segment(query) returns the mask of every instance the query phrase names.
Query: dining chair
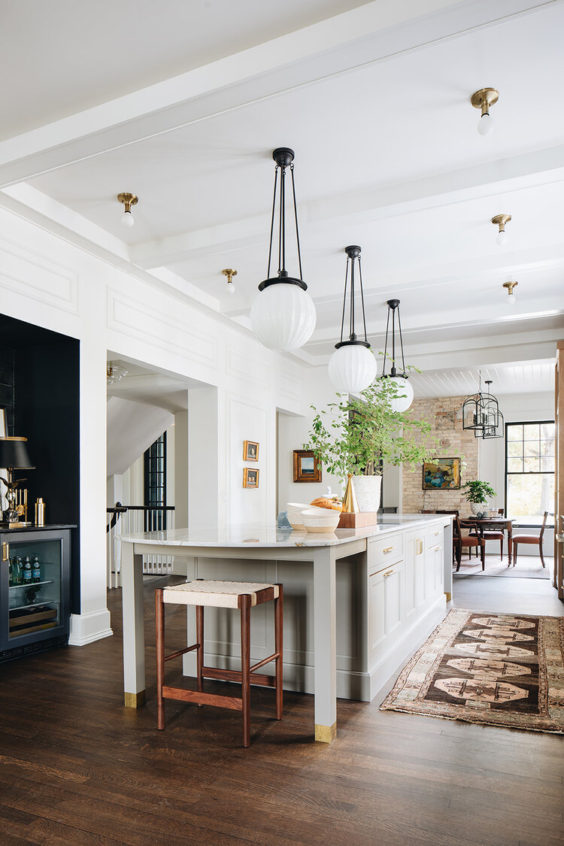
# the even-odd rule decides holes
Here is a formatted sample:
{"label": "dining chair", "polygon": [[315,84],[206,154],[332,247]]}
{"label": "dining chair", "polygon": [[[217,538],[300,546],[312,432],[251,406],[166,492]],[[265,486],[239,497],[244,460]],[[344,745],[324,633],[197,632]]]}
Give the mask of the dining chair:
{"label": "dining chair", "polygon": [[545,563],[543,555],[543,538],[546,526],[547,519],[550,512],[545,511],[541,528],[540,535],[514,534],[512,540],[513,562],[513,567],[515,567],[517,560],[518,544],[535,544],[539,546],[539,551],[542,564],[542,567],[545,568]]}
{"label": "dining chair", "polygon": [[[486,529],[483,530],[482,535],[485,541],[492,540],[499,540],[500,544],[500,559],[503,560],[503,551],[505,530],[503,526],[502,528]],[[500,517],[504,517],[504,508],[498,508],[498,514]]]}
{"label": "dining chair", "polygon": [[459,516],[456,514],[453,523],[453,547],[457,563],[456,572],[459,572],[461,561],[463,548],[467,548],[469,553],[469,560],[471,557],[471,552],[473,548],[479,548],[482,566],[482,570],[485,570],[485,540],[479,535],[462,535]]}

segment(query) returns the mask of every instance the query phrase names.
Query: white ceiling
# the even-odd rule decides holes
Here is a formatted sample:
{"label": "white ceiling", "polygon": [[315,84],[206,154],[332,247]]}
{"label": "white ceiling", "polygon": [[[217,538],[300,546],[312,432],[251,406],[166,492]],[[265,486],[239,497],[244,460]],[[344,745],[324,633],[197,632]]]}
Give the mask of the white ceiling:
{"label": "white ceiling", "polygon": [[[3,119],[0,146],[0,196],[73,229],[111,257],[116,253],[244,325],[257,284],[265,277],[273,177],[272,148],[281,145],[293,146],[305,278],[318,310],[318,328],[301,356],[314,365],[324,363],[338,337],[346,244],[361,244],[368,330],[375,349],[382,349],[388,297],[400,297],[407,357],[427,372],[417,377],[420,392],[445,390],[437,370],[454,370],[462,363],[502,365],[498,375],[509,386],[520,382],[507,366],[549,356],[549,347],[564,331],[564,112],[559,106],[564,85],[564,3],[535,0],[419,0],[360,2],[341,0],[288,0],[283,5],[251,0],[162,0],[103,0],[91,5],[62,0],[41,4],[27,0],[3,0],[1,26],[3,77],[15,81],[0,92]],[[471,92],[488,84],[500,90],[493,133],[483,138],[475,131],[479,113],[468,103]],[[122,228],[116,193],[129,190],[140,196],[134,229]],[[490,218],[501,211],[512,214],[506,246],[498,248]],[[502,282],[518,279],[518,306],[511,311]],[[236,267],[236,294],[229,297],[221,268]]]}

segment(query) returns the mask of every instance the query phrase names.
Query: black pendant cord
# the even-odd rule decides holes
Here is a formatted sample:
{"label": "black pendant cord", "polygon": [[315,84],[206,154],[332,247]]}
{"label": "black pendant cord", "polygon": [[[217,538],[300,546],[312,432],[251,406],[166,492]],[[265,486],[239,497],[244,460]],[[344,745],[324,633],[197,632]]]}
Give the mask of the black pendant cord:
{"label": "black pendant cord", "polygon": [[349,326],[349,341],[356,341],[355,324],[355,294],[354,287],[355,289],[354,281],[354,257],[351,263],[351,274],[350,297]]}
{"label": "black pendant cord", "polygon": [[402,361],[402,375],[407,378],[406,375],[406,371],[404,355],[403,341],[401,323],[400,309],[398,305],[398,325],[400,342]]}
{"label": "black pendant cord", "polygon": [[387,319],[385,339],[385,346],[383,362],[382,374],[383,378],[386,374],[387,349],[388,343],[389,331],[390,307],[388,307]]}
{"label": "black pendant cord", "polygon": [[368,343],[367,337],[366,322],[365,309],[363,287],[363,283],[361,265],[361,259],[359,255],[358,261],[359,277],[360,285],[361,301],[363,321],[364,337],[365,343]]}
{"label": "black pendant cord", "polygon": [[303,280],[301,253],[298,221],[297,208],[294,173],[294,166],[292,162],[290,169],[292,182],[294,213],[296,233],[296,237],[298,260],[300,279]]}
{"label": "black pendant cord", "polygon": [[347,292],[348,279],[349,265],[349,260],[347,258],[346,268],[343,304],[341,326],[340,343],[343,343],[343,337],[345,314],[346,310]]}
{"label": "black pendant cord", "polygon": [[273,237],[276,203],[277,182],[278,176],[278,165],[275,168],[275,175],[274,188],[271,220],[270,237],[268,260],[267,274],[267,278],[270,278],[271,258],[272,253]]}
{"label": "black pendant cord", "polygon": [[285,168],[282,166],[280,176],[280,203],[279,226],[279,249],[278,272],[279,278],[285,270]]}

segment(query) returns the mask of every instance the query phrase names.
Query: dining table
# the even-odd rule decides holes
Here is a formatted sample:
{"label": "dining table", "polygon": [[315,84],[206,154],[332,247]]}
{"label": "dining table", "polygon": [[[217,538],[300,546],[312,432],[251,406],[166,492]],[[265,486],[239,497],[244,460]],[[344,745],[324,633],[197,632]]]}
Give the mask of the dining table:
{"label": "dining table", "polygon": [[485,531],[507,531],[508,541],[508,566],[511,566],[512,560],[512,550],[513,519],[499,515],[494,517],[479,517],[472,515],[468,517],[460,517],[460,526],[464,529],[476,529],[479,535]]}

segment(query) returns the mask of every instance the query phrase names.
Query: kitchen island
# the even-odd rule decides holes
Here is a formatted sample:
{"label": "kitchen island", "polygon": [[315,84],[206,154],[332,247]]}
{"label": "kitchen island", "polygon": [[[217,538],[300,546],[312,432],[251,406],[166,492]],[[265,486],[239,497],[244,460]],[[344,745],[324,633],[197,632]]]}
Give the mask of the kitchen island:
{"label": "kitchen island", "polygon": [[[336,735],[337,722],[336,699],[340,697],[370,701],[443,617],[452,588],[452,518],[447,515],[384,515],[379,523],[365,529],[347,529],[328,534],[300,533],[269,526],[235,526],[224,529],[185,529],[124,535],[122,539],[121,568],[123,603],[124,690],[126,707],[138,707],[144,703],[145,681],[142,556],[168,555],[187,560],[187,577],[283,583],[285,592],[284,635],[284,688],[315,694],[315,740],[330,742]],[[239,669],[237,624],[227,609],[210,609],[206,617],[205,664],[230,669]],[[273,652],[268,604],[253,610],[251,649],[253,662]],[[195,675],[194,655],[187,654],[184,665],[184,674]],[[195,619],[189,616],[188,640],[195,641]]]}

